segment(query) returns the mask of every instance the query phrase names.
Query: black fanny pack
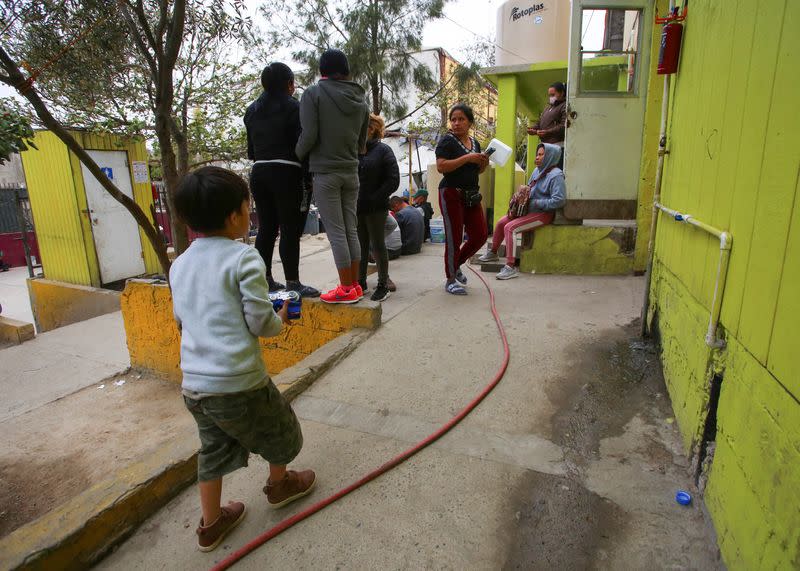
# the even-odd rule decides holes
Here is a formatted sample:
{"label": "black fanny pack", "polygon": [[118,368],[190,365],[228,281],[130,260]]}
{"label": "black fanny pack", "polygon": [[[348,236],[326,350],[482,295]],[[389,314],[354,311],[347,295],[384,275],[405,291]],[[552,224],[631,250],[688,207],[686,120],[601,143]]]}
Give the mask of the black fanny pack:
{"label": "black fanny pack", "polygon": [[473,187],[471,188],[460,188],[458,189],[462,197],[465,207],[472,207],[480,204],[482,200],[482,195],[481,195],[478,187]]}

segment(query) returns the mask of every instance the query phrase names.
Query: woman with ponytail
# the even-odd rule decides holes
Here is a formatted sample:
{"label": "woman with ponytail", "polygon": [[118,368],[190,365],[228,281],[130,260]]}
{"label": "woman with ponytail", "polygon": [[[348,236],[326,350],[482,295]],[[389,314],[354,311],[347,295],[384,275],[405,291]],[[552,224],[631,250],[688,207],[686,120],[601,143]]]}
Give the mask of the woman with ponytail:
{"label": "woman with ponytail", "polygon": [[[311,184],[307,164],[302,164],[295,153],[295,147],[301,132],[298,101],[292,97],[295,90],[294,75],[291,69],[283,63],[275,62],[265,67],[261,75],[261,81],[264,93],[247,108],[244,118],[247,134],[248,158],[254,161],[250,178],[250,186],[259,220],[259,228],[255,245],[267,266],[267,279],[271,291],[286,289],[296,291],[305,297],[317,297],[321,293],[314,288],[302,284],[299,279],[300,240],[307,216]],[[274,280],[271,267],[275,242],[280,231],[279,251],[286,281],[286,286]]]}

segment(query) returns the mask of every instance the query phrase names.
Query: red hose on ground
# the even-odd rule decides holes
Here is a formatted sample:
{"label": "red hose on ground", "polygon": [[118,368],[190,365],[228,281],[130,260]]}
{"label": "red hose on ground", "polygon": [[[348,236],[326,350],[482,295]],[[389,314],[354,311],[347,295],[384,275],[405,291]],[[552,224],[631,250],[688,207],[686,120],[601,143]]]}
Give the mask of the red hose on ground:
{"label": "red hose on ground", "polygon": [[490,393],[503,377],[507,369],[510,357],[510,351],[505,331],[496,309],[494,293],[481,274],[470,267],[471,271],[481,280],[489,293],[491,311],[497,325],[503,347],[504,354],[503,361],[492,381],[460,412],[436,431],[415,445],[357,481],[328,497],[291,517],[284,520],[262,534],[258,536],[214,566],[210,571],[221,571],[229,568],[238,561],[259,547],[296,524],[304,520],[369,482],[392,469],[410,458],[443,436],[468,415]]}

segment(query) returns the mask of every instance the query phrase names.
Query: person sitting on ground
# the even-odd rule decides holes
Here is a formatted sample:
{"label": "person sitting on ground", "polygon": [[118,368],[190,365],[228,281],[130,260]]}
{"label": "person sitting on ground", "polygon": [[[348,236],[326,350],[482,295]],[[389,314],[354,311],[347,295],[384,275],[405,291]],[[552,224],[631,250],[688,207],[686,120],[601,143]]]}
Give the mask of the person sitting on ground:
{"label": "person sitting on ground", "polygon": [[378,261],[378,283],[371,297],[373,301],[383,301],[389,297],[390,293],[388,286],[389,273],[388,254],[384,238],[384,228],[389,196],[398,188],[400,177],[398,164],[392,149],[381,141],[384,135],[384,121],[380,116],[370,114],[366,148],[366,153],[359,156],[359,190],[357,210],[358,218],[358,234],[362,255],[359,271],[359,284],[363,291],[367,291],[367,253],[372,252],[372,257]]}
{"label": "person sitting on ground", "polygon": [[393,196],[390,200],[390,208],[396,219],[400,228],[402,243],[402,255],[411,255],[419,253],[424,239],[424,216],[420,210],[410,207],[401,197]]}
{"label": "person sitting on ground", "polygon": [[[484,255],[478,260],[485,263],[498,260],[498,249],[504,240],[506,245],[506,264],[496,276],[500,281],[517,277],[519,273],[514,250],[516,241],[515,234],[551,223],[554,217],[555,210],[563,207],[566,201],[565,181],[563,172],[557,165],[561,152],[561,148],[553,144],[541,143],[537,146],[535,161],[536,166],[529,180],[530,195],[527,214],[514,218],[505,215],[497,222],[491,244]],[[524,186],[519,190],[525,190]]]}
{"label": "person sitting on ground", "polygon": [[430,221],[433,217],[434,213],[432,206],[428,201],[428,191],[425,189],[418,189],[414,196],[413,202],[413,206],[421,211],[424,216],[424,229],[425,227],[424,241],[430,240],[431,236],[430,231]]}
{"label": "person sitting on ground", "polygon": [[361,255],[357,228],[358,170],[359,164],[358,155],[365,152],[369,113],[363,87],[351,80],[349,63],[344,53],[334,49],[327,49],[320,57],[319,64],[320,80],[305,90],[300,100],[300,119],[302,131],[295,150],[300,160],[309,159],[310,170],[313,174],[314,197],[330,243],[339,279],[340,285],[319,297],[325,303],[357,303],[363,296],[363,290],[358,283]]}
{"label": "person sitting on ground", "polygon": [[[394,216],[391,212],[387,212],[384,228],[384,233],[389,261],[400,258],[402,249],[402,240],[400,228]],[[391,288],[395,285],[388,279],[390,291],[396,291]]]}
{"label": "person sitting on ground", "polygon": [[176,213],[191,229],[202,234],[172,265],[170,272],[174,316],[181,334],[182,391],[185,404],[197,423],[201,444],[198,460],[198,482],[202,515],[197,532],[199,550],[207,552],[216,548],[245,515],[245,505],[238,501],[221,507],[222,476],[248,465],[249,453],[260,454],[269,464],[269,475],[264,489],[269,507],[279,508],[310,493],[317,479],[313,470],[291,471],[286,467],[300,452],[303,442],[301,427],[291,407],[272,382],[263,361],[258,338],[278,335],[288,320],[288,303],[276,314],[269,298],[266,268],[262,258],[254,248],[237,240],[246,236],[249,229],[250,192],[244,180],[233,172],[217,167],[204,167],[185,175],[173,196]]}
{"label": "person sitting on ground", "polygon": [[542,143],[555,144],[561,148],[562,152],[557,166],[563,170],[564,162],[564,156],[563,152],[567,119],[566,86],[563,82],[555,82],[548,87],[548,104],[542,112],[538,120],[532,126],[527,129],[528,134],[538,136]]}

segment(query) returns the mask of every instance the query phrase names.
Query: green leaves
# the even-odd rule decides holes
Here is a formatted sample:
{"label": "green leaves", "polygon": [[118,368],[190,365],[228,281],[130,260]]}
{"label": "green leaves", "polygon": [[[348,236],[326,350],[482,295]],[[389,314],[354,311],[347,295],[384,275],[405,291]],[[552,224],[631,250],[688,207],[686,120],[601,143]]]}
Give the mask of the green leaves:
{"label": "green leaves", "polygon": [[318,57],[324,49],[331,47],[342,49],[348,56],[353,77],[367,89],[373,113],[382,113],[390,119],[402,116],[406,110],[408,90],[434,91],[437,82],[426,65],[415,58],[413,53],[420,50],[422,33],[426,21],[441,17],[445,0],[344,0],[335,3],[324,0],[278,0],[262,5],[261,11],[273,27],[268,37],[268,46],[275,51],[293,45],[292,58],[308,66],[305,71],[297,74],[302,83],[310,84],[318,71]]}
{"label": "green leaves", "polygon": [[[34,85],[53,113],[63,124],[96,132],[143,136],[153,140],[159,96],[163,97],[159,77],[154,74],[166,61],[159,56],[166,51],[172,0],[4,0],[0,13],[0,23],[10,28],[1,40],[16,61],[25,61],[29,70],[42,70]],[[254,64],[250,54],[254,40],[251,34],[251,23],[244,0],[187,0],[179,55],[171,73],[174,96],[172,108],[167,110],[184,134],[190,163],[210,159],[209,152],[242,158],[247,151],[241,135],[241,118],[258,85]],[[230,55],[236,52],[245,53],[237,62]]]}
{"label": "green leaves", "polygon": [[33,142],[34,132],[31,126],[30,117],[24,113],[21,106],[11,98],[1,98],[0,103],[0,165],[9,160],[11,155],[32,148],[37,149]]}

